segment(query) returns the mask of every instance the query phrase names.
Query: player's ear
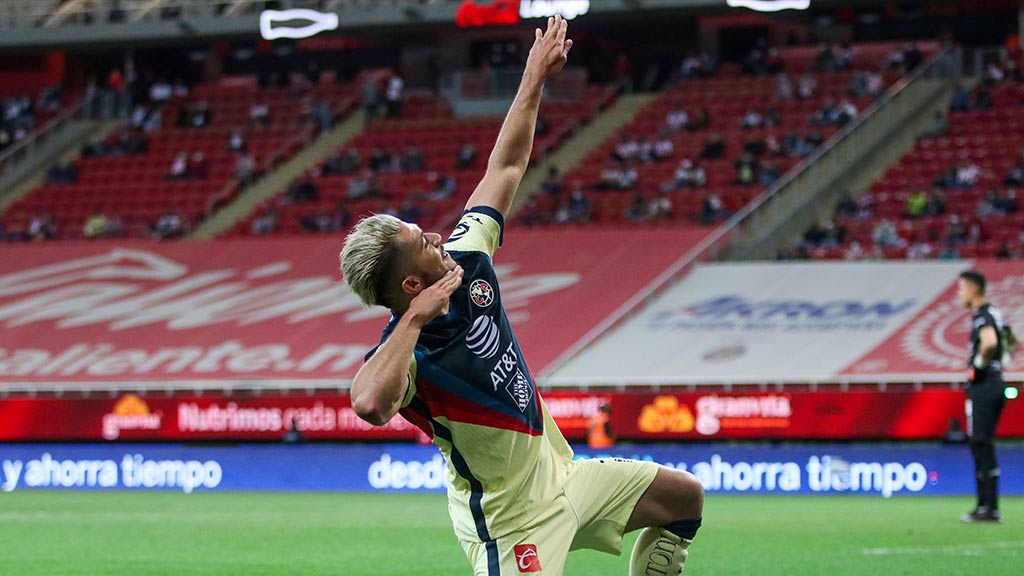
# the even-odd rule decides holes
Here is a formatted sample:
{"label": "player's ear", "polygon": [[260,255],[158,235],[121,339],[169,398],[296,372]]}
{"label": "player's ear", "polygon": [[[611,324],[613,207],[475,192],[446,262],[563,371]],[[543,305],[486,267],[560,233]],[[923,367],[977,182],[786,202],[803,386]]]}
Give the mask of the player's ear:
{"label": "player's ear", "polygon": [[422,278],[416,275],[407,275],[402,282],[402,289],[404,293],[414,296],[418,295],[421,291],[425,289],[426,285]]}

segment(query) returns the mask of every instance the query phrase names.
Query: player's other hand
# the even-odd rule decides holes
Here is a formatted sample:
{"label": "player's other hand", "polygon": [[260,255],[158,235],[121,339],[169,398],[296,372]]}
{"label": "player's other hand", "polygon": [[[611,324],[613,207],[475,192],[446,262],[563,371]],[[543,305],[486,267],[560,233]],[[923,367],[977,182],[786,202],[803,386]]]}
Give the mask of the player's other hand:
{"label": "player's other hand", "polygon": [[454,269],[449,271],[439,280],[431,286],[423,290],[411,301],[408,312],[415,321],[421,326],[442,315],[447,314],[451,295],[461,286],[464,272],[462,266],[458,266]]}
{"label": "player's other hand", "polygon": [[557,74],[564,66],[573,43],[572,39],[566,39],[567,23],[559,14],[548,19],[547,30],[542,32],[539,28],[535,30],[535,41],[527,59],[527,68],[533,67],[546,77]]}

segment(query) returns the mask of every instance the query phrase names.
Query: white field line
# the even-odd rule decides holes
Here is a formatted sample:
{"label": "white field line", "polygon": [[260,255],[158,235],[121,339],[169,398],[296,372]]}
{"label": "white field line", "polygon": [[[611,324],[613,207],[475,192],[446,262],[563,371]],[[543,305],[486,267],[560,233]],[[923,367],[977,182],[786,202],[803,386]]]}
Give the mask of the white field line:
{"label": "white field line", "polygon": [[[979,544],[947,545],[919,546],[915,547],[869,548],[862,549],[862,554],[869,556],[907,555],[969,556],[982,556],[986,551],[1019,549],[1024,547],[1024,541],[1004,541]],[[1018,555],[1014,551],[1011,555]]]}

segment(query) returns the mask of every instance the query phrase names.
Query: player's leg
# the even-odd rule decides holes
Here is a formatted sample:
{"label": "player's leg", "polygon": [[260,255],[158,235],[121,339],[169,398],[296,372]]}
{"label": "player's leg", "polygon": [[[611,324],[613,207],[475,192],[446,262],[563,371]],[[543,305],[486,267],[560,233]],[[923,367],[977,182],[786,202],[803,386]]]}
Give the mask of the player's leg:
{"label": "player's leg", "polygon": [[972,512],[962,517],[963,522],[990,521],[998,521],[1000,517],[998,510],[998,480],[1000,473],[993,443],[997,424],[1004,403],[1001,387],[994,382],[987,382],[978,387],[969,402],[969,442],[975,466],[975,472],[978,488],[978,507]]}
{"label": "player's leg", "polygon": [[538,576],[562,576],[572,540],[578,528],[578,521],[565,496],[560,496],[539,516],[522,529],[488,542],[460,542],[474,570],[474,576],[511,576],[526,573]]}
{"label": "player's leg", "polygon": [[691,544],[701,523],[704,492],[700,482],[690,473],[665,468],[660,468],[654,480],[635,506],[626,527],[626,532],[642,528],[632,552],[630,562],[630,576],[671,575],[681,573]]}

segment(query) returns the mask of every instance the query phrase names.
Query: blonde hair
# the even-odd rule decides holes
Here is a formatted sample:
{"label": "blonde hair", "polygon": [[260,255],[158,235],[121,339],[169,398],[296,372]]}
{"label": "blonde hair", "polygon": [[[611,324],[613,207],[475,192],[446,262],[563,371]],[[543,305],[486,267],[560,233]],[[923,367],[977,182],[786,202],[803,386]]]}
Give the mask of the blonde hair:
{"label": "blonde hair", "polygon": [[396,253],[394,240],[401,231],[402,220],[386,214],[377,214],[359,221],[347,238],[339,257],[343,277],[350,288],[366,306],[371,306],[376,304],[385,305],[384,282],[390,270],[394,265]]}

